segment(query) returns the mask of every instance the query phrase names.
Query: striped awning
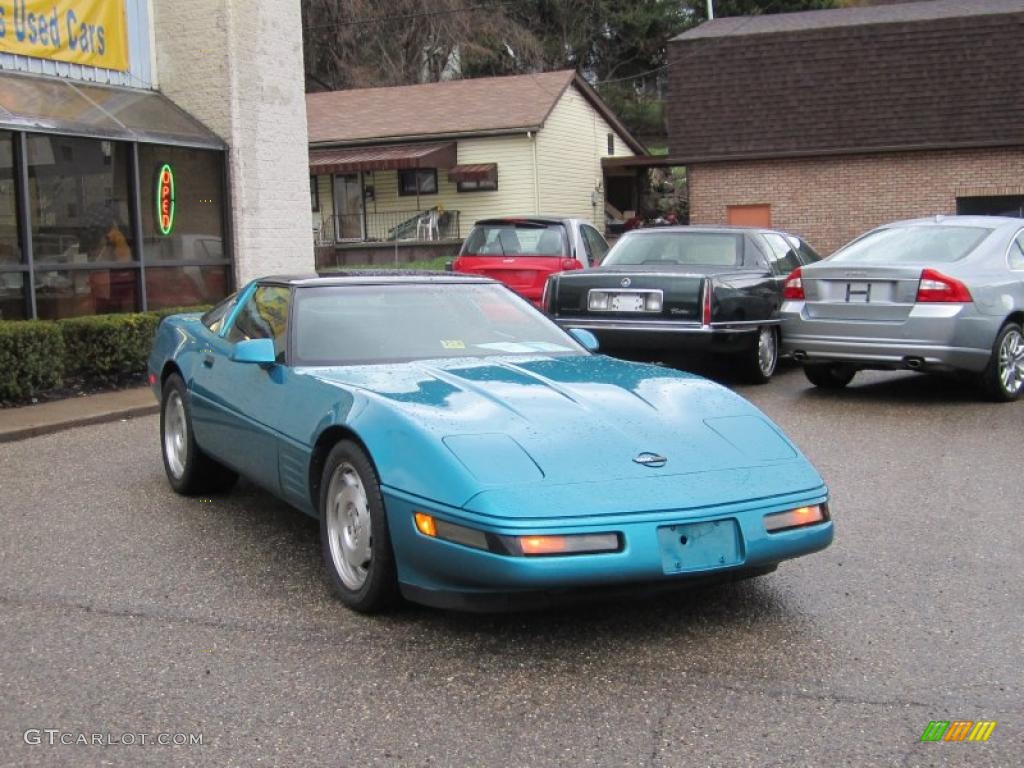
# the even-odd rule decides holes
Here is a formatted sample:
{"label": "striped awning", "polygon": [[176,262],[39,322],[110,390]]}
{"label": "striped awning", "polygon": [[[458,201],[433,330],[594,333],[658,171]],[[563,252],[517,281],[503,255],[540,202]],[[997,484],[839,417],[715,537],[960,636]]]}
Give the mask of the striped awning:
{"label": "striped awning", "polygon": [[483,163],[481,164],[462,164],[451,167],[448,173],[449,180],[454,182],[475,181],[483,181],[496,180],[497,176],[497,163]]}
{"label": "striped awning", "polygon": [[314,149],[309,152],[309,166],[311,175],[322,175],[336,173],[349,173],[365,171],[425,168],[451,168],[456,163],[456,146],[455,142],[382,145],[345,148]]}

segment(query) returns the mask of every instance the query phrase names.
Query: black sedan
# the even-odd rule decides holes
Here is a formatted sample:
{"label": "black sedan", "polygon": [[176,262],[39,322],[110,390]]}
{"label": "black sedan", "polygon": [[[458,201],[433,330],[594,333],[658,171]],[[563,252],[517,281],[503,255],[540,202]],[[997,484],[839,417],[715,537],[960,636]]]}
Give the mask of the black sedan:
{"label": "black sedan", "polygon": [[683,226],[633,230],[616,243],[598,269],[555,274],[547,281],[541,307],[561,326],[592,330],[608,350],[653,349],[667,352],[703,350],[736,356],[743,378],[756,383],[768,382],[775,370],[779,354],[779,314],[784,280],[796,268],[820,260],[818,254],[801,238],[778,230],[725,227],[698,227]]}

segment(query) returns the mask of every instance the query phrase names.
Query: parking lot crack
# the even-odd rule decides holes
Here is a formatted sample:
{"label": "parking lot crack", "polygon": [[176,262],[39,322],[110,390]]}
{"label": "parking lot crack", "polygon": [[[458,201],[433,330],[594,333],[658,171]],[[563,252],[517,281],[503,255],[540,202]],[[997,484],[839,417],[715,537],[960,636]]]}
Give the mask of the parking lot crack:
{"label": "parking lot crack", "polygon": [[671,701],[666,699],[663,704],[652,729],[651,736],[652,743],[647,762],[648,766],[654,766],[662,749],[662,740],[665,726],[671,712]]}

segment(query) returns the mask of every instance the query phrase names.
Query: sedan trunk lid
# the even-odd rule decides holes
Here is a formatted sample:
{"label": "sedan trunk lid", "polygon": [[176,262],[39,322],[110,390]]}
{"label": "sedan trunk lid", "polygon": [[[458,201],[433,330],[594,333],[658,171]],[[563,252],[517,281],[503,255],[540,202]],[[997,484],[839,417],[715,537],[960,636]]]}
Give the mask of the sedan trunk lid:
{"label": "sedan trunk lid", "polygon": [[916,265],[857,265],[823,262],[802,269],[806,316],[811,319],[860,320],[882,322],[902,322],[908,317],[915,303],[923,267]]}

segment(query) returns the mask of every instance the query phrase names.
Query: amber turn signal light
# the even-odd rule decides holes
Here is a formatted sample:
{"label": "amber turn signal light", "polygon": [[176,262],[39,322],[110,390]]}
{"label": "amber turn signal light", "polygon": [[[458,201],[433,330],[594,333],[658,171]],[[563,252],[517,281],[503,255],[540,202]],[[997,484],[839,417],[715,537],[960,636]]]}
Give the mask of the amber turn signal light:
{"label": "amber turn signal light", "polygon": [[432,537],[436,537],[437,532],[435,519],[430,515],[420,512],[415,512],[414,517],[416,526],[420,533]]}

